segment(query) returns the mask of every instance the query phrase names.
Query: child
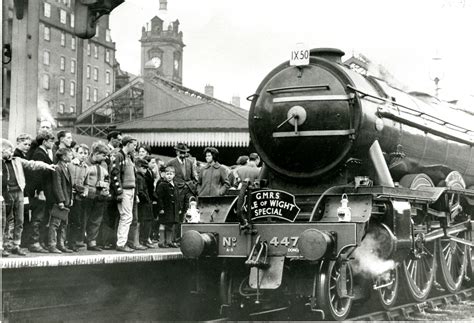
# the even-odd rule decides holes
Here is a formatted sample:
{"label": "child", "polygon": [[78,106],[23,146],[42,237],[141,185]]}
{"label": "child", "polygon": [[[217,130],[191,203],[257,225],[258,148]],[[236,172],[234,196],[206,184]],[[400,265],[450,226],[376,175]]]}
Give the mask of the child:
{"label": "child", "polygon": [[147,156],[144,158],[148,163],[148,169],[145,174],[145,178],[148,190],[148,194],[152,201],[152,212],[153,216],[151,232],[150,237],[148,243],[156,247],[155,242],[158,242],[159,235],[159,231],[158,212],[156,206],[157,206],[156,197],[154,193],[155,191],[155,184],[159,177],[159,171],[157,162],[161,160],[153,156]]}
{"label": "child", "polygon": [[13,146],[11,142],[2,138],[2,206],[4,203],[5,209],[5,213],[2,212],[4,216],[13,211],[14,226],[13,235],[13,248],[11,251],[16,254],[24,256],[26,252],[20,248],[22,231],[23,231],[24,213],[23,209],[24,205],[24,198],[23,191],[25,187],[25,178],[24,169],[28,169],[33,171],[40,170],[55,170],[54,166],[45,163],[41,161],[30,161],[17,157],[12,157]]}
{"label": "child", "polygon": [[171,247],[174,248],[178,247],[176,243],[172,242],[175,240],[174,227],[179,221],[178,190],[173,180],[175,176],[175,170],[173,166],[166,166],[164,174],[164,179],[158,183],[156,191],[157,199],[157,204],[160,223],[164,225],[165,230],[163,239],[159,246],[162,248],[167,248]]}
{"label": "child", "polygon": [[139,240],[141,244],[149,248],[154,248],[155,246],[151,244],[150,238],[151,234],[151,230],[153,218],[152,207],[152,201],[150,197],[145,176],[148,169],[148,162],[143,159],[138,159],[136,162],[137,173],[136,180],[136,185],[138,200],[138,211],[139,233]]}
{"label": "child", "polygon": [[68,164],[73,157],[72,151],[67,148],[59,148],[57,151],[55,156],[58,160],[57,167],[53,175],[53,181],[52,185],[53,195],[53,207],[50,216],[48,237],[49,245],[48,249],[50,253],[69,253],[74,252],[65,246],[69,209],[73,202],[73,187],[71,179],[71,175],[68,168]]}
{"label": "child", "polygon": [[82,228],[85,224],[83,223],[84,211],[84,200],[88,193],[87,184],[88,166],[85,162],[87,159],[89,152],[88,146],[84,144],[80,144],[76,149],[76,155],[74,160],[67,165],[72,178],[74,202],[69,215],[68,245],[70,249],[76,252],[78,251],[80,247],[84,247],[84,237]]}
{"label": "child", "polygon": [[110,200],[109,181],[109,175],[107,169],[106,159],[109,153],[108,147],[103,142],[97,142],[92,145],[92,150],[91,155],[88,161],[89,170],[87,180],[88,194],[85,202],[83,224],[83,237],[87,231],[87,249],[91,251],[103,251],[97,244],[97,240],[99,233],[99,231],[108,202]]}

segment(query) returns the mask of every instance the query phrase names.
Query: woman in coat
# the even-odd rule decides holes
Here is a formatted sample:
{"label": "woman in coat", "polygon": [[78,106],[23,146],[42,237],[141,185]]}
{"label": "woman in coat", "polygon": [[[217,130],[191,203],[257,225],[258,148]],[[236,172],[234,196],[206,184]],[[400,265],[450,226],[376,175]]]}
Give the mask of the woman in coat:
{"label": "woman in coat", "polygon": [[207,163],[201,170],[199,175],[198,184],[198,196],[219,196],[224,195],[226,191],[230,186],[229,176],[229,172],[218,162],[218,157],[219,153],[217,149],[213,147],[207,147],[204,151],[205,158]]}

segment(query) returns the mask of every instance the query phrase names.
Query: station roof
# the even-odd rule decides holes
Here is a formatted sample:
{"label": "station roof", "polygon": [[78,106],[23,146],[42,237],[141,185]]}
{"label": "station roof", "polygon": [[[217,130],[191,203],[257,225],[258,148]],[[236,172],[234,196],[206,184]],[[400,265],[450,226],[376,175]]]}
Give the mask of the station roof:
{"label": "station roof", "polygon": [[214,145],[218,147],[226,146],[230,147],[234,146],[243,147],[248,146],[249,142],[248,123],[248,111],[219,100],[160,77],[156,76],[144,81],[154,85],[150,88],[168,97],[172,97],[181,106],[165,112],[159,112],[150,116],[118,124],[116,128],[124,133],[130,133],[139,141],[154,146],[170,146],[182,141],[192,146]]}

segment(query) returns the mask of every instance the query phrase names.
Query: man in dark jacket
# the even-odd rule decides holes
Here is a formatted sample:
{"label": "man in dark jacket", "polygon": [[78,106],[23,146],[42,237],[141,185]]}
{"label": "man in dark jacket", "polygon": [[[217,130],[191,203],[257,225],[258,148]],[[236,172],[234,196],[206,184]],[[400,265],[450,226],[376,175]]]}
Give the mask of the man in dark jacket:
{"label": "man in dark jacket", "polygon": [[180,222],[181,222],[188,208],[188,204],[190,196],[196,196],[196,187],[198,179],[196,166],[192,160],[188,158],[189,148],[183,143],[179,143],[174,147],[177,157],[168,162],[167,166],[173,166],[175,173],[174,182],[179,190],[178,204],[180,215]]}
{"label": "man in dark jacket", "polygon": [[[47,171],[42,171],[37,175],[27,177],[26,190],[29,197],[32,214],[31,223],[31,233],[29,250],[32,252],[47,253],[48,251],[41,246],[40,243],[46,243],[47,237],[46,227],[49,219],[49,211],[52,205],[52,174]],[[50,157],[50,151],[54,143],[54,135],[50,132],[41,131],[36,138],[37,143],[39,144],[32,156],[32,160],[42,161],[48,164],[54,163]]]}

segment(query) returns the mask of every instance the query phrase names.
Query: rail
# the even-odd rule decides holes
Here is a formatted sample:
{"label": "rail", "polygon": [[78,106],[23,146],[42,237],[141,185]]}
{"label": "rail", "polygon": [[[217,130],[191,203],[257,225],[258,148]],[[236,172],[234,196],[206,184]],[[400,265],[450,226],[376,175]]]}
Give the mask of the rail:
{"label": "rail", "polygon": [[[474,287],[462,290],[454,294],[443,295],[430,298],[423,302],[419,303],[409,303],[397,306],[389,310],[366,313],[354,317],[350,317],[345,321],[379,321],[408,320],[446,320],[446,318],[440,318],[440,315],[452,314],[451,312],[443,309],[447,306],[457,304],[467,304],[474,296]],[[290,309],[290,306],[282,307],[269,308],[265,310],[246,313],[241,317],[236,317],[240,320],[245,319],[251,319],[266,320],[265,315],[283,312],[283,316],[280,318],[271,317],[271,319],[284,320],[288,320],[288,313],[284,313]],[[207,322],[216,322],[227,321],[237,318],[227,315],[219,317],[211,318]],[[304,317],[303,320],[311,320],[318,319],[317,317]],[[301,317],[291,317],[292,320],[301,320]],[[474,303],[467,305],[474,306]],[[297,315],[303,313],[299,312]]]}
{"label": "rail", "polygon": [[[454,294],[444,295],[430,298],[421,303],[411,303],[398,306],[386,311],[382,311],[364,314],[356,317],[349,318],[350,321],[380,321],[403,320],[433,320],[433,314],[447,312],[442,310],[443,307],[452,304],[459,304],[465,301],[472,300],[474,293],[474,287],[466,289]],[[440,317],[434,319],[440,320]]]}

